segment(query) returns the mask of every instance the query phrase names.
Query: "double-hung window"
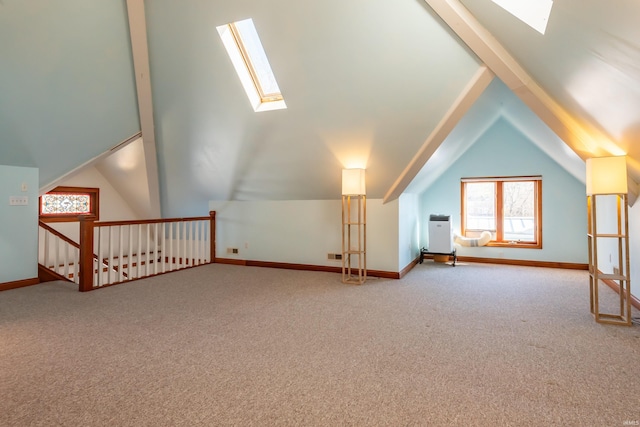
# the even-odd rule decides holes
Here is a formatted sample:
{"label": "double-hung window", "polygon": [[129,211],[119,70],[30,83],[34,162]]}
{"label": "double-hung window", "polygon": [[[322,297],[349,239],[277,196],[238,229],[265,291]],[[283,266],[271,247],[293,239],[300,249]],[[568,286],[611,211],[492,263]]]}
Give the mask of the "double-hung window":
{"label": "double-hung window", "polygon": [[542,248],[542,176],[523,176],[519,177],[467,178],[461,179],[461,194],[462,216],[461,227],[463,237],[479,237],[483,231],[490,231],[492,236],[489,246],[501,246],[535,248]]}

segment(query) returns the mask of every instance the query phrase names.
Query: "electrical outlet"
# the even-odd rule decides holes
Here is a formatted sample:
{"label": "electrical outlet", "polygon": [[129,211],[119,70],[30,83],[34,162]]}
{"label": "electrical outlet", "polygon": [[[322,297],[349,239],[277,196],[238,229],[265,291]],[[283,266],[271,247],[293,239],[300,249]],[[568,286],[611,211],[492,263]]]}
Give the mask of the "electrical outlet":
{"label": "electrical outlet", "polygon": [[9,205],[14,206],[24,206],[28,205],[28,196],[10,196],[9,201]]}
{"label": "electrical outlet", "polygon": [[227,254],[237,254],[239,253],[239,249],[237,248],[227,248]]}

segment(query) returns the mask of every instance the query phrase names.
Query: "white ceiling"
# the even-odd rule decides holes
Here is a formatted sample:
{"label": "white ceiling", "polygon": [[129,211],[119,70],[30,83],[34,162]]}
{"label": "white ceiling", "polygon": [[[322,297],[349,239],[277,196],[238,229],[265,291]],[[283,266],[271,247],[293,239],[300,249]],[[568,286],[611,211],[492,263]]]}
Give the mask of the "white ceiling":
{"label": "white ceiling", "polygon": [[516,96],[496,77],[493,81],[423,167],[407,188],[407,192],[420,193],[434,183],[437,179],[501,117],[508,121],[532,142],[581,182],[585,182],[585,162],[577,155],[556,135]]}
{"label": "white ceiling", "polygon": [[[146,18],[162,216],[203,215],[210,200],[333,199],[339,195],[341,168],[353,166],[367,167],[368,196],[381,199],[398,179],[483,63],[424,0],[325,1],[321,2],[235,0],[145,0]],[[131,98],[135,98],[133,66],[123,44],[128,38],[125,1],[58,0],[54,9],[44,0],[34,0],[29,6],[18,0],[0,2],[0,84],[0,126],[2,163],[39,167],[43,185],[94,158],[139,131],[139,119],[131,117]],[[544,37],[488,0],[439,0],[443,3],[465,6],[531,77],[576,123],[600,130],[615,143],[594,148],[593,155],[629,153],[632,178],[640,182],[640,28],[640,1],[556,0]],[[459,155],[500,116],[506,118],[580,180],[584,176],[582,160],[573,153],[506,87],[495,80],[436,152],[438,162],[430,161],[408,189],[417,192],[431,183],[441,167]],[[253,18],[288,107],[284,110],[254,113],[217,35],[216,26],[248,17]],[[50,161],[57,156],[66,159],[60,164]],[[35,31],[27,37],[26,22]],[[112,160],[112,174],[119,173]]]}
{"label": "white ceiling", "polygon": [[[169,0],[147,1],[147,19],[163,207],[163,213],[175,212],[175,206],[206,206],[207,200],[304,199],[332,199],[339,195],[341,168],[353,166],[367,167],[369,197],[381,198],[418,149],[479,66],[479,62],[434,15],[422,1],[387,2],[382,0],[346,2],[335,0],[301,4],[287,0],[272,1],[266,4],[252,2],[192,1],[189,6]],[[284,110],[254,113],[215,29],[218,25],[248,17],[254,21],[288,107]]]}
{"label": "white ceiling", "polygon": [[632,175],[637,183],[640,179],[640,169],[637,162],[640,157],[640,59],[640,2],[633,0],[625,0],[610,2],[599,0],[555,0],[545,35],[541,35],[518,20],[489,0],[460,0],[470,11],[493,35],[544,89],[566,110],[580,121],[589,123],[609,136],[619,148],[618,152],[609,154],[629,154],[631,158]]}

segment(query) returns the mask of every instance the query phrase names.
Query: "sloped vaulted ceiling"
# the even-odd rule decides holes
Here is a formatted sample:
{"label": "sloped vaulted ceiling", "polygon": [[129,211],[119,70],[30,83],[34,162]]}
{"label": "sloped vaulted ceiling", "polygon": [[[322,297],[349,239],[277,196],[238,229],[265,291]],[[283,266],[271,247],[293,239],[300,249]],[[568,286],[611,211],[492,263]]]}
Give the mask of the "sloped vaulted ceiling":
{"label": "sloped vaulted ceiling", "polygon": [[[415,153],[481,64],[423,2],[349,1],[299,2],[284,0],[266,2],[244,1],[192,1],[152,0],[147,3],[147,20],[163,206],[164,215],[201,213],[208,200],[303,199],[331,199],[339,197],[340,171],[343,167],[367,167],[369,197],[381,198]],[[216,26],[249,17],[254,21],[288,107],[284,110],[256,113],[252,110],[216,32]]]}
{"label": "sloped vaulted ceiling", "polygon": [[504,118],[522,133],[533,143],[577,179],[584,182],[585,178],[585,163],[539,118],[513,93],[498,78],[494,78],[492,82],[442,143],[406,189],[407,192],[419,193],[425,190],[461,156],[500,118]]}
{"label": "sloped vaulted ceiling", "polygon": [[[208,200],[327,199],[339,198],[340,168],[354,166],[367,167],[369,197],[382,198],[405,170],[483,64],[482,56],[474,52],[428,4],[461,4],[516,61],[526,73],[573,122],[600,132],[609,141],[593,147],[592,155],[629,153],[632,178],[640,182],[640,46],[640,1],[556,0],[545,36],[533,31],[489,0],[372,0],[305,2],[290,0],[257,1],[253,0],[145,0],[146,16],[162,216],[202,215],[208,209]],[[0,4],[0,163],[39,167],[42,186],[141,132],[125,0],[3,0]],[[288,106],[287,110],[253,113],[217,33],[215,26],[250,17],[254,21]],[[590,153],[579,148],[581,158]]]}
{"label": "sloped vaulted ceiling", "polygon": [[125,1],[101,0],[28,0],[2,0],[0,4],[0,163],[7,165],[38,167],[41,187],[129,138],[140,130],[137,106]]}
{"label": "sloped vaulted ceiling", "polygon": [[556,0],[553,5],[546,33],[541,35],[489,0],[461,0],[462,4],[473,14],[527,71],[530,76],[566,110],[581,123],[587,123],[603,133],[613,144],[597,140],[592,155],[629,155],[630,174],[635,182],[640,182],[640,82],[640,2],[632,0],[609,2],[598,0]]}

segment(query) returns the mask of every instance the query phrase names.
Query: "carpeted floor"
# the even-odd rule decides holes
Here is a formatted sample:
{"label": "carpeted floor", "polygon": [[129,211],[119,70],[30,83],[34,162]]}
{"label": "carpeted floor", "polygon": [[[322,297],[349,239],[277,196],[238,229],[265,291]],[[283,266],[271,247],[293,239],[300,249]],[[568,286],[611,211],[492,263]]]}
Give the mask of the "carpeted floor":
{"label": "carpeted floor", "polygon": [[[338,274],[222,265],[210,265],[85,293],[59,281],[0,293],[0,425],[5,426],[431,426],[619,426],[640,424],[640,328],[597,325],[589,311],[588,275],[583,271],[473,264],[452,267],[427,261],[400,280],[371,279],[363,286],[343,285]],[[615,294],[604,286],[601,293],[615,302]]]}

